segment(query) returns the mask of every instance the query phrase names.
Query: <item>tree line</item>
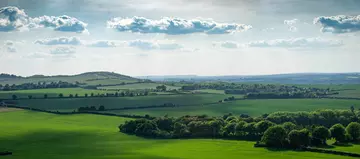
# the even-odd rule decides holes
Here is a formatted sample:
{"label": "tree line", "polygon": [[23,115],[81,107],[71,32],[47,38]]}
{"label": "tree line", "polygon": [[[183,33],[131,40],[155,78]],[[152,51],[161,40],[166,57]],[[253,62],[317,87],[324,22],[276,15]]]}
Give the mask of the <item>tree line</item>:
{"label": "tree line", "polygon": [[56,88],[72,88],[79,87],[79,85],[67,82],[64,82],[61,81],[57,82],[51,82],[49,83],[45,82],[31,83],[17,84],[19,85],[11,84],[13,85],[6,84],[4,85],[0,84],[0,90],[5,91],[23,90],[36,89]]}
{"label": "tree line", "polygon": [[150,138],[220,138],[259,141],[258,144],[262,144],[271,147],[296,148],[304,146],[318,146],[326,144],[326,140],[332,138],[336,139],[337,143],[355,142],[360,140],[360,128],[359,119],[360,115],[359,111],[351,110],[320,110],[311,112],[298,112],[294,113],[278,112],[270,114],[265,114],[258,117],[252,117],[243,114],[239,116],[228,114],[221,117],[209,117],[205,115],[199,116],[186,116],[175,118],[165,116],[152,119],[143,119],[127,121],[119,126],[119,130],[124,133]]}

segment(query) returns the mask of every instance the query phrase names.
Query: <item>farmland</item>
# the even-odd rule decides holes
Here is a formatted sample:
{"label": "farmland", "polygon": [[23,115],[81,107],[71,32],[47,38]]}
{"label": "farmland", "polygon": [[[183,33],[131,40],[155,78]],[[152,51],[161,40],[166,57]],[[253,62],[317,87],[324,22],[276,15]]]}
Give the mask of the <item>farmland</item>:
{"label": "farmland", "polygon": [[[136,84],[132,84],[122,85],[114,86],[98,87],[98,89],[115,90],[113,89],[120,90],[135,90],[152,89],[156,89],[156,87],[162,85],[161,83],[140,83]],[[179,89],[180,87],[166,85],[167,89]]]}
{"label": "farmland", "polygon": [[14,112],[1,112],[0,119],[2,122],[0,124],[0,149],[14,152],[11,158],[15,159],[32,158],[40,159],[44,158],[61,159],[65,158],[69,159],[88,158],[128,158],[132,159],[149,158],[163,159],[175,158],[179,159],[206,158],[214,159],[221,158],[238,158],[246,155],[248,159],[279,158],[305,159],[312,158],[345,159],[351,158],[347,157],[307,152],[283,151],[276,151],[263,148],[253,148],[254,142],[222,140],[201,139],[181,140],[155,140],[126,135],[118,132],[117,126],[125,121],[130,119],[92,115],[75,115],[65,116],[34,112],[24,111],[16,111]]}
{"label": "farmland", "polygon": [[197,105],[184,107],[164,108],[138,109],[134,110],[130,110],[112,111],[121,114],[132,114],[143,115],[148,114],[152,116],[162,116],[166,115],[172,116],[195,115],[201,115],[205,114],[211,116],[221,116],[228,113],[239,114],[247,114],[253,116],[258,116],[266,113],[270,113],[278,111],[289,111],[293,112],[300,111],[311,111],[321,109],[350,109],[350,106],[355,105],[358,109],[360,106],[360,100],[351,100],[329,99],[269,99],[265,100],[241,100],[224,103],[220,103],[211,105],[204,105],[206,106]]}

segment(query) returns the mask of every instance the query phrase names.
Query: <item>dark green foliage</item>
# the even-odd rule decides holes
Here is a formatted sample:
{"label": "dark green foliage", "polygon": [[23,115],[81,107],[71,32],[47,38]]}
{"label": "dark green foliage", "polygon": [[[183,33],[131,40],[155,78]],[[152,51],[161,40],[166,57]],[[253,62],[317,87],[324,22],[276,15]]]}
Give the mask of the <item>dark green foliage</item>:
{"label": "dark green foliage", "polygon": [[0,90],[5,91],[21,90],[38,89],[55,88],[72,88],[79,87],[77,86],[79,85],[66,82],[58,81],[60,82],[54,82],[48,83],[44,82],[32,83],[27,83],[16,85],[15,84],[11,85],[11,86],[7,84],[4,86],[1,85]]}
{"label": "dark green foliage", "polygon": [[320,145],[326,145],[326,140],[330,138],[330,134],[329,129],[323,126],[318,126],[317,128],[316,126],[312,132],[312,144],[317,146]]}
{"label": "dark green foliage", "polygon": [[303,130],[294,130],[290,131],[290,132],[288,136],[289,143],[292,148],[299,148],[303,146],[306,146],[310,145],[310,134],[309,130],[305,129],[301,129]]}
{"label": "dark green foliage", "polygon": [[78,112],[82,112],[93,111],[97,111],[96,107],[94,106],[90,106],[92,107],[82,107],[78,108]]}
{"label": "dark green foliage", "polygon": [[17,99],[17,96],[16,95],[12,95],[12,99],[15,100]]}
{"label": "dark green foliage", "polygon": [[262,121],[258,122],[255,126],[256,128],[256,132],[260,134],[262,134],[269,128],[275,125],[275,124],[269,121],[264,120],[266,121]]}
{"label": "dark green foliage", "polygon": [[350,123],[346,128],[346,131],[350,136],[353,141],[358,141],[360,138],[360,124],[356,122],[354,122]]}
{"label": "dark green foliage", "polygon": [[166,91],[167,87],[164,85],[160,85],[162,86],[157,86],[156,89],[160,91]]}
{"label": "dark green foliage", "polygon": [[261,141],[267,145],[267,146],[272,147],[284,147],[288,144],[287,143],[286,137],[287,139],[287,134],[285,130],[282,126],[277,126],[279,125],[271,127],[270,128],[266,130],[261,140],[263,140]]}
{"label": "dark green foliage", "polygon": [[101,105],[98,109],[98,111],[105,111],[105,106]]}
{"label": "dark green foliage", "polygon": [[59,95],[59,98],[63,98],[64,96],[61,92]]}
{"label": "dark green foliage", "polygon": [[337,124],[333,125],[329,130],[330,130],[331,137],[335,139],[336,139],[337,142],[344,142],[346,139],[346,132],[345,127],[341,124]]}
{"label": "dark green foliage", "polygon": [[44,99],[47,99],[48,97],[48,95],[46,94],[44,94]]}
{"label": "dark green foliage", "polygon": [[289,131],[296,129],[296,125],[294,123],[290,122],[286,122],[282,124],[282,125],[288,134],[289,133],[291,132]]}
{"label": "dark green foliage", "polygon": [[34,97],[32,95],[28,95],[28,99],[32,99]]}

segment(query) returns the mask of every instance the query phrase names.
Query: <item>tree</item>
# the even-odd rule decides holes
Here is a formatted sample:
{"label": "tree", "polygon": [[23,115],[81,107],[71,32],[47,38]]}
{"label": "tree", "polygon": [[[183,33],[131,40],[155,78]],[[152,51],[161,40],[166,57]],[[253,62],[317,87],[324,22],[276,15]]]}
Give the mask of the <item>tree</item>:
{"label": "tree", "polygon": [[329,137],[330,139],[330,134],[328,129],[326,127],[322,126],[317,126],[319,127],[315,127],[312,133],[312,144],[317,145],[326,145],[326,141]]}
{"label": "tree", "polygon": [[44,99],[47,99],[48,97],[48,95],[46,94],[44,94]]}
{"label": "tree", "polygon": [[31,99],[34,97],[32,95],[28,95],[28,98]]}
{"label": "tree", "polygon": [[307,129],[303,129],[301,130],[294,130],[290,131],[289,135],[288,136],[290,146],[294,148],[299,148],[303,146],[308,146],[310,143],[310,133]]}
{"label": "tree", "polygon": [[346,137],[346,132],[345,127],[341,124],[336,124],[334,125],[329,129],[331,134],[331,137],[336,139],[336,142],[341,142],[345,141]]}
{"label": "tree", "polygon": [[88,97],[88,94],[86,93],[84,94],[85,98]]}
{"label": "tree", "polygon": [[164,85],[160,85],[162,86],[157,86],[156,89],[162,91],[166,91],[167,87]]}
{"label": "tree", "polygon": [[288,133],[289,133],[293,130],[296,129],[296,125],[294,123],[290,122],[286,122],[282,124],[282,125],[286,131]]}
{"label": "tree", "polygon": [[12,95],[12,99],[15,100],[17,100],[17,95]]}
{"label": "tree", "polygon": [[357,141],[360,137],[360,124],[356,122],[351,122],[346,128],[346,132],[350,135],[353,141]]}
{"label": "tree", "polygon": [[63,98],[64,96],[61,92],[59,95],[59,98]]}
{"label": "tree", "polygon": [[78,94],[75,94],[75,98],[78,98]]}
{"label": "tree", "polygon": [[105,111],[105,108],[102,104],[98,109],[98,111]]}
{"label": "tree", "polygon": [[93,97],[94,97],[94,93],[91,93],[90,96]]}
{"label": "tree", "polygon": [[69,98],[73,98],[74,97],[72,93],[71,95],[70,93]]}
{"label": "tree", "polygon": [[269,121],[261,121],[259,122],[255,125],[257,133],[263,134],[268,128],[274,126],[275,124]]}
{"label": "tree", "polygon": [[266,130],[261,140],[263,142],[268,146],[271,147],[284,147],[286,143],[286,139],[287,135],[286,130],[281,126],[277,125],[277,126],[270,127],[270,128]]}

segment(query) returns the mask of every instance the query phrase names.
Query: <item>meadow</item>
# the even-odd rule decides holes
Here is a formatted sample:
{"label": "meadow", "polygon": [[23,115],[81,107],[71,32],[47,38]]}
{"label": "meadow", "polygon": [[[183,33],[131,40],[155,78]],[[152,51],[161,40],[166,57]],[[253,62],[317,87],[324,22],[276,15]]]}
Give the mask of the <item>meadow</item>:
{"label": "meadow", "polygon": [[[163,84],[159,83],[139,83],[135,84],[130,84],[124,85],[112,86],[98,87],[98,89],[113,90],[137,90],[152,89],[156,89],[157,86],[161,86]],[[168,90],[171,89],[178,89],[181,87],[172,86],[168,85],[164,85],[166,86]]]}
{"label": "meadow", "polygon": [[167,115],[172,116],[197,115],[201,115],[205,114],[209,116],[221,116],[228,113],[239,114],[245,114],[253,116],[258,116],[266,113],[270,113],[280,111],[289,111],[293,112],[300,111],[311,111],[321,109],[350,109],[350,106],[354,105],[358,110],[360,107],[360,100],[353,100],[331,99],[263,99],[259,100],[240,100],[203,106],[199,105],[189,106],[185,107],[163,108],[134,109],[129,110],[110,111],[119,114],[130,114],[143,115],[147,114],[153,116],[162,116]]}
{"label": "meadow", "polygon": [[34,98],[43,98],[46,93],[48,96],[49,97],[58,97],[60,93],[64,95],[64,97],[68,97],[71,93],[73,95],[78,94],[79,96],[83,96],[88,93],[89,97],[91,93],[97,94],[114,93],[114,91],[108,91],[91,89],[75,88],[56,88],[52,89],[35,89],[27,90],[7,91],[0,91],[0,99],[11,99],[12,97],[12,95],[16,95],[19,98],[28,98],[29,94],[30,95]]}
{"label": "meadow", "polygon": [[115,158],[138,159],[184,159],[205,158],[209,159],[230,158],[240,158],[245,156],[249,159],[280,159],[284,158],[301,159],[321,159],[325,158],[330,159],[349,159],[352,157],[347,157],[325,154],[307,152],[285,151],[262,148],[253,148],[254,142],[204,139],[178,140],[155,140],[126,135],[119,132],[117,126],[125,121],[131,119],[94,115],[58,115],[27,111],[14,111],[12,112],[0,112],[0,139],[0,150],[13,152],[13,156],[5,156],[1,158],[22,159],[26,158],[29,159],[77,159],[82,158],[93,159],[97,158],[110,159]]}
{"label": "meadow", "polygon": [[35,108],[48,110],[71,111],[75,110],[80,107],[89,106],[95,106],[97,107],[101,105],[105,106],[106,109],[127,107],[146,106],[162,105],[166,103],[171,103],[177,105],[200,105],[206,103],[213,103],[218,101],[229,97],[229,95],[213,94],[179,94],[175,95],[155,95],[147,96],[125,97],[109,97],[83,98],[74,98],[52,99],[30,99],[18,100],[18,105],[23,106]]}

